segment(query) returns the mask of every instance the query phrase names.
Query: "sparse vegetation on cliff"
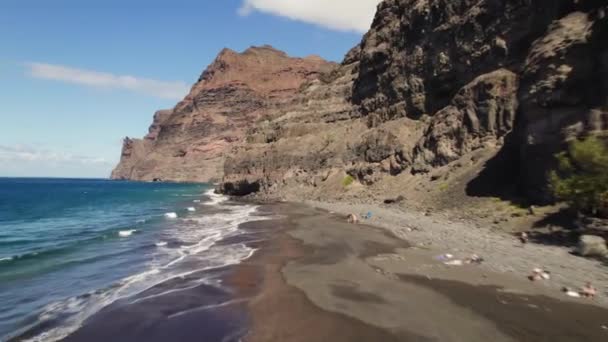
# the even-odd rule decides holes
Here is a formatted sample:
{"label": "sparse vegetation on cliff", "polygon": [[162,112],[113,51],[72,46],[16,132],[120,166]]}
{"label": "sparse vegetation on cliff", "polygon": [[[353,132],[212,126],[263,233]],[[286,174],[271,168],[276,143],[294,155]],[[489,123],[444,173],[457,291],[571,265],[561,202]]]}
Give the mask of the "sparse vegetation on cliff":
{"label": "sparse vegetation on cliff", "polygon": [[558,168],[550,173],[550,179],[551,187],[556,198],[565,201],[573,208],[582,212],[594,215],[606,216],[608,212],[608,148],[607,143],[594,135],[581,140],[573,141],[567,150],[556,155],[558,162]]}
{"label": "sparse vegetation on cliff", "polygon": [[342,184],[345,188],[349,186],[354,182],[354,178],[352,176],[348,175],[342,180]]}

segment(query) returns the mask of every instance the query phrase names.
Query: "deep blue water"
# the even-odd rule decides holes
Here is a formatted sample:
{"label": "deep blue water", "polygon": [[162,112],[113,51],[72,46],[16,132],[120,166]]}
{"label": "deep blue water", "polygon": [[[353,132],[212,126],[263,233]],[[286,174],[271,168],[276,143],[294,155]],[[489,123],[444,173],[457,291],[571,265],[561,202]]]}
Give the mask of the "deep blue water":
{"label": "deep blue water", "polygon": [[[136,294],[160,282],[192,271],[239,261],[251,252],[242,245],[220,251],[214,250],[214,244],[220,239],[237,233],[236,225],[243,222],[254,209],[245,206],[218,213],[210,208],[220,205],[224,199],[209,192],[210,186],[191,184],[140,183],[99,180],[50,179],[0,179],[0,341],[25,333],[36,340],[56,340],[78,328],[86,319],[105,306],[121,298]],[[167,217],[166,213],[174,213],[177,218]]]}

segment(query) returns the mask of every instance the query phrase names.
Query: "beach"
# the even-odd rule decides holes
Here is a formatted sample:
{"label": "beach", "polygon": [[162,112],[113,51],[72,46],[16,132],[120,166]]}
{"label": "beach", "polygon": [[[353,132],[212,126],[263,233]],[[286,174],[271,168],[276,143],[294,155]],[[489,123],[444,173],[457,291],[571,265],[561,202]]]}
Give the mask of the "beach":
{"label": "beach", "polygon": [[271,233],[255,255],[237,267],[232,276],[235,283],[251,289],[251,277],[263,277],[253,282],[259,286],[247,304],[251,325],[245,337],[247,341],[486,341],[532,341],[541,340],[564,341],[602,341],[608,337],[608,310],[598,301],[568,298],[551,287],[530,282],[525,276],[494,271],[483,265],[448,266],[436,259],[437,251],[426,248],[418,248],[387,229],[348,224],[341,215],[301,205],[279,204],[266,209],[280,213],[281,218],[260,223],[246,223]]}
{"label": "beach", "polygon": [[[252,256],[236,264],[177,277],[157,285],[125,301],[118,301],[100,311],[64,341],[164,341],[169,340],[192,341],[532,341],[604,341],[608,336],[608,310],[602,297],[594,299],[570,298],[558,290],[560,271],[553,271],[553,279],[532,283],[522,274],[500,270],[492,259],[502,251],[484,254],[481,263],[446,265],[445,261],[465,259],[469,250],[443,250],[439,244],[420,244],[420,237],[415,235],[408,239],[395,228],[403,226],[382,218],[395,211],[380,212],[381,217],[356,224],[348,223],[336,204],[331,211],[319,208],[321,204],[274,203],[258,205],[254,218],[239,225],[240,234],[219,240],[214,248],[242,243],[255,251]],[[449,260],[441,252],[455,253]],[[343,204],[341,209],[356,209]],[[371,225],[367,221],[384,225]]]}
{"label": "beach", "polygon": [[535,267],[551,272],[551,281],[535,282],[534,288],[549,290],[549,294],[562,298],[561,288],[565,287],[577,289],[590,281],[599,291],[599,295],[593,303],[608,307],[608,268],[603,261],[573,255],[573,249],[567,245],[535,243],[522,244],[519,239],[507,230],[499,226],[490,226],[482,220],[456,218],[449,211],[431,213],[419,211],[415,209],[381,204],[351,204],[308,201],[308,205],[344,215],[351,213],[361,214],[370,212],[374,214],[365,223],[388,230],[398,237],[406,240],[422,251],[429,251],[429,255],[453,254],[455,258],[466,258],[475,254],[485,259],[479,269],[517,279],[527,278]]}

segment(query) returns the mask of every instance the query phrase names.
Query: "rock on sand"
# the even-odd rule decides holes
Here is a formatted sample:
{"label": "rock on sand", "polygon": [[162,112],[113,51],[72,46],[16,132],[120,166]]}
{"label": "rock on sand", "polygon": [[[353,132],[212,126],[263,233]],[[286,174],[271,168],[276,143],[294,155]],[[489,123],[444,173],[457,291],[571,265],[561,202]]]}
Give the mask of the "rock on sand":
{"label": "rock on sand", "polygon": [[606,245],[606,241],[602,237],[590,235],[583,235],[580,239],[577,249],[577,253],[583,256],[590,257],[608,257],[608,249]]}

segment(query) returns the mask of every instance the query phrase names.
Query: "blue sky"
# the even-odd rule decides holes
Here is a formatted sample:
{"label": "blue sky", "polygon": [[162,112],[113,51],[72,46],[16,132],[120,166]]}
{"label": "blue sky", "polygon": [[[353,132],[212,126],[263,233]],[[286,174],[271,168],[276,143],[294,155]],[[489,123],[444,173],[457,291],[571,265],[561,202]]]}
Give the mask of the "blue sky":
{"label": "blue sky", "polygon": [[317,55],[339,62],[348,50],[358,42],[371,21],[377,0],[221,0],[213,1],[175,0],[171,1],[139,0],[0,0],[0,176],[107,177],[119,158],[122,138],[126,136],[139,137],[145,135],[155,110],[173,107],[222,48],[227,47],[239,51],[253,45],[270,44],[294,56]]}

